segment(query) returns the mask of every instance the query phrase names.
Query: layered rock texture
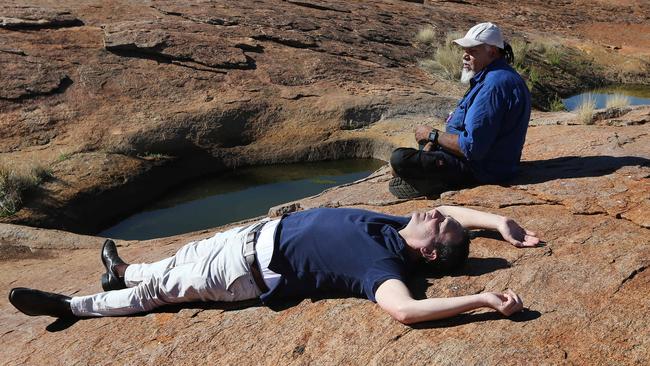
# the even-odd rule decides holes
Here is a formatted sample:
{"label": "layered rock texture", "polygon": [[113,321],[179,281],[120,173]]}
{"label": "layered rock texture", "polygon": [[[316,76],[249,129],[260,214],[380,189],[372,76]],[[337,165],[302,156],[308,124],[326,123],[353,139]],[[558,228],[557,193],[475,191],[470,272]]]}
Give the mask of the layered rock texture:
{"label": "layered rock texture", "polygon": [[[541,115],[532,121],[524,156],[523,174],[509,186],[485,186],[445,193],[438,200],[394,200],[387,189],[388,169],[384,167],[366,179],[330,190],[316,196],[270,209],[270,214],[317,207],[355,207],[402,215],[444,204],[462,205],[510,216],[545,239],[545,247],[518,250],[488,233],[478,232],[472,244],[469,263],[458,273],[437,278],[415,278],[411,283],[415,296],[453,296],[512,288],[522,294],[527,310],[507,320],[491,311],[478,311],[442,321],[430,322],[411,327],[398,324],[371,302],[360,299],[308,299],[277,312],[254,303],[234,304],[192,304],[182,307],[169,307],[145,316],[84,320],[74,323],[22,316],[4,300],[0,303],[2,362],[9,364],[77,363],[88,364],[444,364],[609,364],[647,364],[650,360],[650,324],[647,320],[650,304],[647,295],[650,290],[650,251],[648,130],[646,125],[610,126],[606,124],[591,126],[567,125],[561,115],[551,116]],[[2,223],[0,230],[2,254],[0,287],[5,294],[13,286],[29,286],[70,294],[86,294],[100,291],[99,278],[103,268],[99,258],[100,238]],[[119,242],[121,255],[133,262],[151,261],[170,255],[184,243],[212,235],[213,229],[200,232],[142,242]],[[380,122],[369,129],[377,134],[388,132],[386,125]],[[635,110],[648,121],[650,107]]]}
{"label": "layered rock texture", "polygon": [[[508,36],[555,40],[593,58],[591,66],[576,66],[558,90],[580,89],[582,83],[633,81],[648,84],[650,9],[646,1],[367,1],[189,1],[122,1],[95,2],[6,1],[0,16],[0,163],[18,169],[39,165],[51,169],[53,177],[25,198],[23,208],[0,223],[0,292],[6,294],[12,286],[26,286],[73,295],[99,292],[101,238],[70,233],[92,233],[184,180],[244,165],[351,157],[387,158],[393,146],[412,145],[412,127],[422,122],[439,125],[464,90],[460,85],[425,73],[416,64],[431,51],[412,40],[419,29],[433,25],[442,39],[448,29],[466,29],[477,21],[490,20],[502,25]],[[477,233],[467,265],[454,275],[413,279],[414,296],[453,296],[512,288],[523,296],[527,310],[507,320],[491,311],[477,311],[447,320],[407,327],[396,322],[370,301],[359,299],[309,299],[278,312],[253,304],[191,304],[137,317],[85,320],[69,323],[21,315],[3,298],[0,303],[0,364],[539,364],[650,364],[650,299],[650,213],[650,106],[598,113],[594,125],[581,125],[572,113],[533,113],[519,178],[505,186],[485,186],[445,193],[438,199],[394,200],[387,191],[388,169],[384,167],[369,178],[269,210],[271,214],[314,207],[356,207],[403,215],[443,204],[464,205],[513,217],[547,241],[544,247],[519,250],[486,233]],[[130,261],[152,261],[171,254],[186,242],[211,235],[216,229],[142,242],[119,242],[121,254]],[[558,86],[567,71],[546,65],[555,77],[545,87]]]}

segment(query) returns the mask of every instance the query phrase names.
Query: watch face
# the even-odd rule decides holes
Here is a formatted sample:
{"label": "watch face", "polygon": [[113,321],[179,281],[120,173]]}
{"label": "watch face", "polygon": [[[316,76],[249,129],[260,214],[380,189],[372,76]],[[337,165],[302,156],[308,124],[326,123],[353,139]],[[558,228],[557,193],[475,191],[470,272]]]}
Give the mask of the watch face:
{"label": "watch face", "polygon": [[438,131],[434,129],[434,130],[430,132],[429,136],[429,140],[432,142],[436,142],[438,135]]}

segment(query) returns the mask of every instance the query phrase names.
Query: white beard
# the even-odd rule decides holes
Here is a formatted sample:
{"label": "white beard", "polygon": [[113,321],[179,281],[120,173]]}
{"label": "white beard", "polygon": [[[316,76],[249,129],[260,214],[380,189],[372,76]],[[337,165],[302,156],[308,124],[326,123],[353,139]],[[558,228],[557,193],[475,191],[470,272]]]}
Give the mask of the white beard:
{"label": "white beard", "polygon": [[470,70],[466,70],[464,67],[462,70],[460,81],[463,84],[469,84],[471,79],[475,76],[475,72]]}

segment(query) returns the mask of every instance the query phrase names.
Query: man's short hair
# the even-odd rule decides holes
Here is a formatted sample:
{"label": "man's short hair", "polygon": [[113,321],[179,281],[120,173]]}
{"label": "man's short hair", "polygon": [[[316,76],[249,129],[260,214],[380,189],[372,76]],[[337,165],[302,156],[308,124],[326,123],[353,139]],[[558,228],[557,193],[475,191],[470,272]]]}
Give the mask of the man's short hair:
{"label": "man's short hair", "polygon": [[470,238],[469,231],[463,228],[461,240],[455,243],[434,243],[434,248],[436,251],[436,260],[431,261],[429,265],[435,267],[435,271],[450,272],[460,268],[464,264],[468,257],[469,253]]}

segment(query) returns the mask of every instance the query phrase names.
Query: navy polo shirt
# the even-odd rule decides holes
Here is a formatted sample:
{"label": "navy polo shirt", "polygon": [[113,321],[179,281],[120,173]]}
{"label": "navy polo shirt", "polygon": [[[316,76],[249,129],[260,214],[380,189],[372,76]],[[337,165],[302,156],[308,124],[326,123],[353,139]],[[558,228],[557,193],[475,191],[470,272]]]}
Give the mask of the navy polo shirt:
{"label": "navy polo shirt", "polygon": [[476,179],[484,183],[492,183],[508,180],[516,174],[524,143],[531,111],[531,99],[529,90],[520,75],[506,63],[503,58],[494,61],[474,76],[470,82],[470,89],[460,101],[447,123],[446,132],[459,135],[459,145]]}
{"label": "navy polo shirt", "polygon": [[282,276],[277,285],[268,292],[261,295],[261,300],[268,305],[285,298],[300,298],[317,297],[329,292],[342,293],[375,301],[375,291],[380,284],[389,279],[405,280],[406,272],[406,251],[405,242],[397,232],[409,222],[410,218],[393,216],[364,210],[343,208],[318,208],[291,214],[282,219],[277,228],[273,255],[268,268]]}

